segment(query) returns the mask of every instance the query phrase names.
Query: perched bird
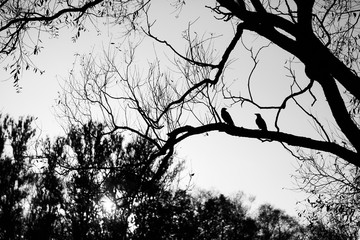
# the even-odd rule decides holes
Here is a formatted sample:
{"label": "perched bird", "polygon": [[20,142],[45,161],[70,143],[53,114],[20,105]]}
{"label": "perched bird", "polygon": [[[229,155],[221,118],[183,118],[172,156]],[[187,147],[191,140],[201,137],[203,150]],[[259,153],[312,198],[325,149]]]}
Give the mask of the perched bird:
{"label": "perched bird", "polygon": [[257,125],[259,128],[260,129],[264,131],[267,131],[267,127],[266,123],[259,113],[254,114],[257,116],[256,121],[255,121]]}
{"label": "perched bird", "polygon": [[221,116],[224,121],[228,124],[234,126],[235,126],[235,125],[230,115],[226,110],[226,108],[222,108],[221,111]]}

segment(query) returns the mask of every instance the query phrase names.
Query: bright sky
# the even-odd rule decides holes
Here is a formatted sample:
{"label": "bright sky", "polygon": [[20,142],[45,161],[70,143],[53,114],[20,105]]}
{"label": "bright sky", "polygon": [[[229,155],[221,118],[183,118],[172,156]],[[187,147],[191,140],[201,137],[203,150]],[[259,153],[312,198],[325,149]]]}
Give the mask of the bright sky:
{"label": "bright sky", "polygon": [[[263,142],[255,139],[241,139],[214,132],[206,136],[197,136],[187,139],[178,146],[178,158],[186,160],[187,168],[183,174],[186,179],[188,173],[195,173],[192,183],[201,188],[211,189],[230,195],[240,191],[256,197],[256,204],[269,203],[295,216],[298,206],[296,202],[304,199],[304,195],[293,190],[296,186],[291,176],[295,171],[297,164],[294,158],[278,143]],[[15,117],[23,115],[32,115],[38,118],[36,123],[43,136],[47,135],[62,134],[62,130],[54,113],[55,100],[61,90],[59,86],[68,75],[73,63],[75,53],[87,53],[102,49],[110,41],[116,41],[116,35],[112,30],[106,31],[101,36],[97,36],[95,32],[85,33],[77,43],[72,43],[68,31],[58,39],[42,39],[46,46],[41,54],[34,59],[35,64],[47,71],[42,75],[25,72],[20,83],[22,87],[21,93],[16,93],[12,80],[0,79],[0,111]],[[184,51],[184,46],[178,41],[181,36],[181,31],[187,27],[187,20],[194,20],[199,16],[196,26],[206,28],[208,32],[231,34],[232,30],[228,23],[225,27],[214,20],[209,10],[204,7],[204,1],[188,2],[179,18],[171,14],[172,10],[163,0],[161,7],[163,15],[158,14],[157,31],[153,34],[158,34],[159,38],[168,40]],[[254,97],[258,99],[261,104],[266,104],[265,100],[269,95],[276,96],[281,96],[282,91],[287,90],[290,82],[286,75],[284,64],[288,56],[282,51],[275,47],[271,47],[262,54],[260,67],[254,76],[254,89],[261,84],[260,91],[254,93]],[[228,109],[234,120],[236,125],[256,129],[254,113],[261,111],[263,117],[267,120],[269,129],[274,130],[272,123],[274,117],[274,113],[259,110],[252,106],[243,106],[236,105]],[[294,111],[286,117],[285,129],[291,129],[293,133],[302,133],[312,127],[307,120],[299,116],[299,112]],[[247,65],[240,71],[235,69],[238,75],[233,80],[246,78],[251,66]],[[240,51],[237,57],[239,64],[248,64],[249,56]],[[278,84],[285,83],[282,88],[274,88],[274,81]],[[224,43],[222,47],[225,48],[230,38],[223,38]],[[166,9],[170,15],[164,14]],[[217,49],[221,53],[224,49]],[[224,106],[229,107],[225,102]]]}

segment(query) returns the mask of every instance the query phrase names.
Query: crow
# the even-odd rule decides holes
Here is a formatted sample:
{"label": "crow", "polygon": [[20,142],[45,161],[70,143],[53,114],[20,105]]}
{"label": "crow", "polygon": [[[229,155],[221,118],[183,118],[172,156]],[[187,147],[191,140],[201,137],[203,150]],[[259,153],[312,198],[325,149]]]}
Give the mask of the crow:
{"label": "crow", "polygon": [[230,115],[226,110],[226,108],[222,108],[221,111],[221,116],[224,121],[228,124],[232,126],[236,126],[235,125]]}
{"label": "crow", "polygon": [[267,131],[267,127],[266,123],[259,113],[254,114],[257,116],[256,121],[255,121],[259,129],[264,130],[262,131]]}

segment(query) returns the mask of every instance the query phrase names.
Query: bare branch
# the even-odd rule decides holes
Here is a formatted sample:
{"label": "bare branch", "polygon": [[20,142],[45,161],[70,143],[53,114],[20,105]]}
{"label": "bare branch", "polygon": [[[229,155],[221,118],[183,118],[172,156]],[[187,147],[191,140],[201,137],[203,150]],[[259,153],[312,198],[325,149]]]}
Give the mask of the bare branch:
{"label": "bare branch", "polygon": [[283,133],[282,132],[266,131],[248,129],[241,127],[232,127],[226,124],[222,123],[216,123],[214,124],[209,124],[204,126],[196,127],[186,126],[179,128],[173,132],[169,133],[169,138],[167,142],[164,146],[164,150],[165,149],[178,143],[184,139],[194,135],[202,134],[206,132],[215,131],[223,132],[233,136],[242,137],[262,139],[267,139],[278,142],[285,143],[292,146],[297,146],[331,153],[345,159],[349,159],[349,162],[357,166],[360,166],[360,163],[356,152],[346,149],[332,142],[328,142],[316,140],[309,138]]}

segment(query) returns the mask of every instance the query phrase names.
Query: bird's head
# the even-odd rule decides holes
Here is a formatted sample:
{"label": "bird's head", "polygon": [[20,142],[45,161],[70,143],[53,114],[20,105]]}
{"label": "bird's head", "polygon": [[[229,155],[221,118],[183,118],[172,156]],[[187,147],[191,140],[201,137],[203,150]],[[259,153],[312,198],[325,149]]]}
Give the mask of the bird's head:
{"label": "bird's head", "polygon": [[222,108],[221,111],[226,111],[228,109],[226,108]]}
{"label": "bird's head", "polygon": [[256,116],[262,116],[258,113],[255,113]]}

